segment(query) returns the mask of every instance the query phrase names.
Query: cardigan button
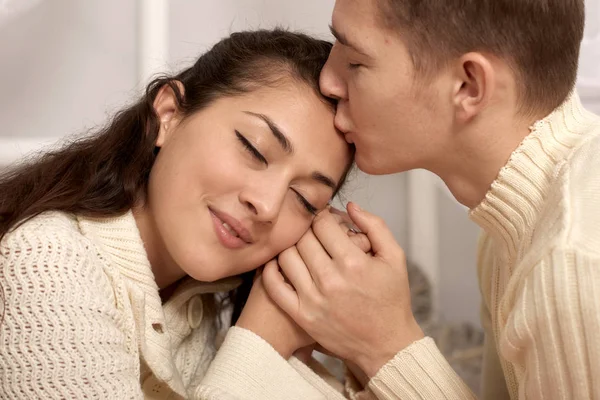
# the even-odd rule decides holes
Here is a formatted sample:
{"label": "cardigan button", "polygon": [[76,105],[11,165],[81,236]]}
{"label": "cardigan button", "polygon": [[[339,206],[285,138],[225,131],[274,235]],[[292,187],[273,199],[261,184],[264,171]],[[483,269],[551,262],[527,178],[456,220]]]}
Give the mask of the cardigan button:
{"label": "cardigan button", "polygon": [[191,298],[188,303],[187,310],[187,317],[189,325],[193,330],[199,327],[202,321],[203,315],[203,304],[201,296],[198,295]]}
{"label": "cardigan button", "polygon": [[154,375],[150,375],[143,383],[142,388],[144,394],[144,398],[148,400],[164,400],[168,399],[173,398],[173,394],[172,390],[168,387],[166,383],[161,381]]}
{"label": "cardigan button", "polygon": [[158,333],[161,334],[165,333],[164,332],[163,325],[160,323],[153,323],[152,326],[153,330]]}

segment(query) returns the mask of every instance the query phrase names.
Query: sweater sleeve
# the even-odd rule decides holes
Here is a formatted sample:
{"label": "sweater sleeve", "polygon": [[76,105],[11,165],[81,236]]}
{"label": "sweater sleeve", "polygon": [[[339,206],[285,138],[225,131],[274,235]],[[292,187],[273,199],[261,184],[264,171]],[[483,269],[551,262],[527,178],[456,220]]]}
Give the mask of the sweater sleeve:
{"label": "sweater sleeve", "polygon": [[523,285],[514,291],[515,302],[508,316],[506,328],[501,336],[500,351],[506,359],[514,364],[518,382],[520,399],[583,399],[600,398],[600,386],[596,380],[600,375],[600,343],[597,336],[600,329],[600,257],[569,249],[554,249],[527,273]]}
{"label": "sweater sleeve", "polygon": [[43,398],[71,398],[142,399],[139,381],[139,360],[127,351],[127,339],[121,328],[120,314],[116,310],[111,286],[101,266],[97,265],[95,254],[73,230],[39,226],[31,222],[6,235],[0,246],[0,292],[4,309],[0,309],[0,398],[20,399]]}
{"label": "sweater sleeve", "polygon": [[[506,327],[501,333],[499,351],[506,360],[514,365],[517,377],[519,399],[552,399],[556,398],[577,399],[600,398],[600,385],[594,384],[595,377],[600,376],[600,345],[596,336],[600,329],[600,258],[571,249],[557,249],[544,257],[523,276],[515,280],[516,284],[506,294],[515,298],[504,303],[507,318]],[[430,338],[425,338],[397,354],[371,381],[369,385],[379,399],[469,399],[474,397],[451,369]]]}
{"label": "sweater sleeve", "polygon": [[211,364],[200,386],[195,394],[195,398],[206,400],[227,400],[231,399],[250,400],[276,400],[283,399],[290,400],[345,399],[343,395],[328,384],[319,376],[300,361],[292,357],[288,362],[265,341],[253,332],[237,327],[230,328],[224,341],[215,358]]}
{"label": "sweater sleeve", "polygon": [[459,400],[476,399],[468,387],[455,372],[441,353],[431,338],[426,337],[409,346],[400,352],[384,366],[380,370],[371,380],[368,386],[379,400],[423,400],[434,399],[447,400],[454,399]]}

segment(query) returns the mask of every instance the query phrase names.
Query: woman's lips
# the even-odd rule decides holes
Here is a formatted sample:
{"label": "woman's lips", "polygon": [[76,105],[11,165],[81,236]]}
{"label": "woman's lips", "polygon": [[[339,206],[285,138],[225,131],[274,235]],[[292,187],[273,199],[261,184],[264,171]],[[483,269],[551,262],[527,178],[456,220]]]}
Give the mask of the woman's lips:
{"label": "woman's lips", "polygon": [[217,210],[209,209],[216,234],[220,242],[226,247],[232,249],[238,249],[251,243],[252,239],[247,229],[242,226],[241,223],[232,217],[224,213]]}

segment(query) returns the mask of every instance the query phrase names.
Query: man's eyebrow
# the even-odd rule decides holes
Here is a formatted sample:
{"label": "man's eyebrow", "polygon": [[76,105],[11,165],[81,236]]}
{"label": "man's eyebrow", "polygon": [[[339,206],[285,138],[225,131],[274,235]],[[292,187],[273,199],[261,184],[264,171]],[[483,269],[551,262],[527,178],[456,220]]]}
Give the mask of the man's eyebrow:
{"label": "man's eyebrow", "polygon": [[319,172],[314,172],[310,175],[312,179],[329,187],[333,190],[335,191],[337,187],[337,185],[333,179]]}
{"label": "man's eyebrow", "polygon": [[273,135],[286,153],[291,154],[294,152],[293,146],[287,137],[278,125],[274,121],[264,114],[256,113],[248,111],[243,112],[247,114],[258,118],[265,122],[270,129]]}
{"label": "man's eyebrow", "polygon": [[330,24],[329,27],[330,30],[332,35],[334,36],[337,41],[343,45],[352,49],[358,53],[363,54],[361,55],[367,56],[367,54],[363,51],[355,44],[350,41],[344,33],[338,31],[334,28],[332,24]]}

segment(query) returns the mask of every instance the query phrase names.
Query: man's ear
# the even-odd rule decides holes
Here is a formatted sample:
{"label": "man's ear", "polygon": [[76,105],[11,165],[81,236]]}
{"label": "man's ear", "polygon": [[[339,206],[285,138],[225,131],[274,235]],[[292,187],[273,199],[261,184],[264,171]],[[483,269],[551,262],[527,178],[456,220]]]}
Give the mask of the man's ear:
{"label": "man's ear", "polygon": [[493,64],[489,58],[481,53],[472,52],[465,54],[456,61],[454,70],[455,82],[452,93],[456,119],[462,122],[468,122],[481,113],[491,99],[496,86],[496,72]]}
{"label": "man's ear", "polygon": [[[156,140],[156,147],[162,147],[170,134],[179,121],[180,117],[179,103],[176,95],[172,88],[167,84],[164,84],[159,90],[153,102],[153,106],[160,123],[159,130]],[[181,95],[184,96],[184,85],[179,81],[173,81],[177,87]]]}

